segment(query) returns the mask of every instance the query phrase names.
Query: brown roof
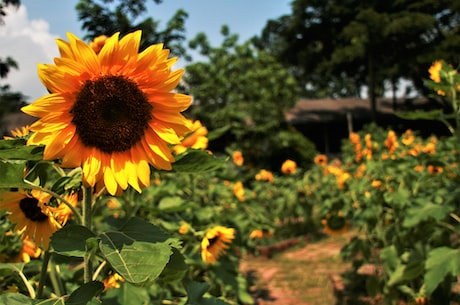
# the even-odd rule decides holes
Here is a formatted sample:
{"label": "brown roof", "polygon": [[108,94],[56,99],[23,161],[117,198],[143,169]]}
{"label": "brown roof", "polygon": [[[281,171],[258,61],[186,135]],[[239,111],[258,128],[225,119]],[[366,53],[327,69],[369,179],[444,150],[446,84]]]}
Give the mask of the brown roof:
{"label": "brown roof", "polygon": [[2,121],[2,126],[1,124],[2,129],[1,132],[5,135],[9,135],[11,130],[22,127],[26,125],[30,125],[31,124],[37,120],[37,118],[28,115],[22,112],[17,112],[15,113],[11,113],[5,116]]}
{"label": "brown roof", "polygon": [[[298,101],[286,114],[286,120],[292,124],[315,122],[329,122],[337,120],[345,120],[348,112],[355,118],[370,118],[371,116],[370,102],[368,99],[346,98],[340,99],[303,99]],[[393,114],[392,102],[391,98],[384,98],[378,99],[376,107],[379,114]],[[426,100],[413,100],[410,102],[418,104],[421,103],[426,102]],[[407,100],[398,100],[398,106],[405,102],[407,103]]]}

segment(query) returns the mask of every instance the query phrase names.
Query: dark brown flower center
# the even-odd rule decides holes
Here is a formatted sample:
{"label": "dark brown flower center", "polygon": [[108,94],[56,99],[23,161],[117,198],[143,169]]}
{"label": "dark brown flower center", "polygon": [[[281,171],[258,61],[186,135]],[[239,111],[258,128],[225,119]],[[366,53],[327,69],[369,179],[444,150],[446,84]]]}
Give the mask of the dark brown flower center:
{"label": "dark brown flower center", "polygon": [[209,243],[209,246],[207,247],[208,249],[214,246],[214,244],[216,244],[218,242],[219,238],[219,236],[215,236],[217,237],[210,238],[208,239]]}
{"label": "dark brown flower center", "polygon": [[42,211],[38,204],[40,202],[35,198],[26,197],[19,202],[20,208],[25,215],[28,219],[37,222],[43,222],[47,220],[48,216],[42,212]]}
{"label": "dark brown flower center", "polygon": [[127,151],[139,142],[142,138],[150,120],[152,119],[152,106],[148,101],[146,96],[133,81],[121,76],[105,76],[96,80],[86,81],[77,96],[75,104],[71,112],[73,115],[72,123],[76,126],[76,131],[83,144],[88,147],[94,147],[106,153],[120,152]]}

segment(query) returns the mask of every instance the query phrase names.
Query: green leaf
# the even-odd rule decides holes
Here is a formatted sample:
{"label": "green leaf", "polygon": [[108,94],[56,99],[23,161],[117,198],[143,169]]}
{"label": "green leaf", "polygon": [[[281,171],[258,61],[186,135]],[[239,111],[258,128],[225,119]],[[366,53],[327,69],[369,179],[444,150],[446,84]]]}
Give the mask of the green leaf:
{"label": "green leaf", "polygon": [[174,172],[193,173],[197,173],[217,170],[223,167],[226,163],[226,159],[218,158],[214,156],[203,150],[190,149],[185,152],[181,154],[176,157],[176,161],[172,165],[172,171]]}
{"label": "green leaf", "polygon": [[172,243],[174,247],[180,248],[180,244],[178,240],[175,244],[170,238],[172,236],[157,226],[143,219],[136,217],[132,217],[118,230],[122,232],[134,240],[140,241],[153,242],[161,242],[168,241]]}
{"label": "green leaf", "polygon": [[0,188],[22,188],[30,186],[24,181],[24,171],[26,167],[26,162],[28,161],[22,160],[0,160]]}
{"label": "green leaf", "polygon": [[[106,292],[102,297],[104,301],[109,301],[102,304],[122,304],[120,305],[129,304],[149,304],[150,298],[148,293],[146,289],[142,287],[137,287],[125,282],[120,283],[120,288],[116,289],[111,289]],[[115,299],[116,303],[112,300]]]}
{"label": "green leaf", "polygon": [[16,293],[3,293],[1,294],[0,295],[0,304],[17,305],[33,305],[34,301],[28,297],[24,295]]}
{"label": "green leaf", "polygon": [[96,296],[102,292],[104,288],[104,284],[101,282],[97,281],[93,281],[82,285],[73,292],[71,294],[68,299],[65,303],[67,305],[85,305],[89,302]]}
{"label": "green leaf", "polygon": [[185,262],[185,257],[176,248],[172,248],[173,252],[166,266],[161,274],[160,273],[159,279],[163,281],[168,283],[177,281],[182,280],[185,274],[188,269],[188,265]]}
{"label": "green leaf", "polygon": [[158,205],[158,208],[161,212],[166,213],[170,213],[182,211],[193,204],[190,203],[186,204],[182,198],[178,196],[174,196],[172,197],[165,197],[161,199]]}
{"label": "green leaf", "polygon": [[83,226],[77,225],[67,225],[62,228],[54,233],[51,237],[51,245],[55,252],[62,255],[78,257],[84,257],[86,250],[86,243],[88,239],[96,237],[96,235],[87,228]]}
{"label": "green leaf", "polygon": [[99,246],[101,251],[113,268],[128,282],[138,285],[149,285],[161,274],[170,260],[174,248],[180,248],[180,240],[170,237],[170,235],[158,227],[140,218],[135,217],[130,219],[117,231],[107,232],[100,235],[101,241]]}
{"label": "green leaf", "polygon": [[400,257],[402,257],[405,255],[409,257],[405,262],[399,261],[397,267],[393,272],[389,272],[390,277],[387,283],[388,286],[391,286],[405,282],[410,281],[416,278],[422,274],[424,270],[424,262],[423,258],[415,253],[409,253],[407,252]]}
{"label": "green leaf", "polygon": [[186,288],[188,297],[187,301],[185,305],[230,305],[230,304],[222,300],[213,297],[211,298],[204,298],[203,296],[209,288],[209,284],[192,281],[183,281]]}
{"label": "green leaf", "polygon": [[11,140],[0,140],[0,159],[26,160],[35,161],[42,160],[43,156],[44,146],[26,146],[24,139],[15,139]]}
{"label": "green leaf", "polygon": [[[107,232],[100,235],[101,240],[100,249],[102,253],[110,264],[127,282],[138,285],[150,285],[160,275],[168,262],[172,253],[171,240],[162,242],[140,241],[133,238],[123,232]],[[143,237],[148,237],[140,232],[130,233],[133,235]]]}
{"label": "green leaf", "polygon": [[425,276],[424,281],[426,285],[426,291],[427,295],[430,295],[444,279],[449,273],[453,276],[457,276],[460,275],[460,249],[454,249],[446,247],[441,247],[432,250],[428,253],[428,257],[425,264],[426,272]]}
{"label": "green leaf", "polygon": [[1,263],[0,266],[0,270],[2,269],[6,269],[11,270],[15,272],[22,272],[24,268],[25,264],[26,263]]}
{"label": "green leaf", "polygon": [[452,211],[452,207],[445,205],[434,204],[429,202],[427,202],[421,206],[415,206],[408,209],[407,210],[406,216],[402,225],[407,228],[413,227],[420,223],[420,222],[425,221],[429,219],[442,220]]}

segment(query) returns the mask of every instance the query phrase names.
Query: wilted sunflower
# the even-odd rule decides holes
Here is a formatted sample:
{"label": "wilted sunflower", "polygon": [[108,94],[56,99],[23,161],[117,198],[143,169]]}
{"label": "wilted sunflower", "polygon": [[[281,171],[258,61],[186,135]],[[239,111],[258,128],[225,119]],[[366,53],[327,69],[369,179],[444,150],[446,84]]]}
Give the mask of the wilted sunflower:
{"label": "wilted sunflower", "polygon": [[51,197],[49,194],[35,190],[33,190],[29,193],[24,191],[0,193],[0,210],[7,210],[10,221],[15,225],[15,230],[22,234],[24,238],[31,238],[38,246],[42,246],[46,249],[48,248],[50,237],[54,232],[61,228],[61,226],[52,215],[46,204],[48,203]]}
{"label": "wilted sunflower", "polygon": [[57,42],[61,57],[54,59],[55,64],[39,65],[39,78],[51,93],[22,108],[25,113],[40,118],[30,127],[34,134],[30,137],[28,144],[36,145],[45,144],[44,159],[49,160],[60,159],[63,167],[82,167],[83,181],[86,186],[95,186],[104,185],[110,194],[118,194],[130,185],[140,193],[141,188],[150,184],[150,164],[159,169],[169,170],[174,159],[169,144],[174,145],[180,143],[180,137],[190,131],[190,122],[180,113],[188,108],[191,102],[190,96],[172,92],[182,78],[183,70],[170,71],[177,58],[168,58],[169,50],[164,49],[162,44],[152,45],[138,54],[142,31],[136,31],[125,36],[119,40],[119,32],[107,38],[99,52],[68,32],[68,42],[58,39]]}
{"label": "wilted sunflower", "polygon": [[221,226],[215,226],[207,231],[201,243],[201,252],[202,260],[211,264],[214,264],[218,258],[222,255],[229,246],[228,245],[235,237],[235,229]]}

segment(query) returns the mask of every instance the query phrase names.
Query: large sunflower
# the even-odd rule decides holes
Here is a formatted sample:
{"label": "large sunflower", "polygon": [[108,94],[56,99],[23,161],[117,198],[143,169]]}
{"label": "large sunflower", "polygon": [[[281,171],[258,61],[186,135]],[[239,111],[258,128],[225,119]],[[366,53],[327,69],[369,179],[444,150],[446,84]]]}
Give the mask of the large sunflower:
{"label": "large sunflower", "polygon": [[235,229],[221,226],[215,226],[207,231],[201,243],[201,252],[202,260],[211,264],[214,264],[218,258],[222,255],[229,246],[228,245],[235,237]]}
{"label": "large sunflower", "polygon": [[141,188],[150,184],[150,164],[159,169],[169,170],[174,159],[169,144],[178,144],[181,137],[190,131],[191,123],[180,113],[188,108],[191,102],[190,96],[172,92],[182,78],[183,70],[170,71],[177,58],[168,58],[169,50],[164,49],[162,44],[152,45],[138,54],[141,36],[141,31],[136,31],[125,36],[119,40],[119,32],[107,38],[100,49],[94,49],[68,32],[68,42],[58,39],[57,42],[61,57],[54,59],[55,64],[39,65],[39,77],[50,93],[22,109],[26,114],[41,118],[29,128],[35,133],[29,139],[28,144],[36,145],[45,144],[44,156],[46,160],[60,159],[63,167],[82,167],[83,181],[86,186],[105,185],[109,193],[113,195],[124,190],[130,185],[140,193]]}
{"label": "large sunflower", "polygon": [[7,210],[9,219],[15,226],[15,230],[22,234],[23,238],[31,238],[37,245],[42,246],[47,250],[50,240],[50,236],[62,226],[60,225],[53,216],[47,206],[51,196],[43,192],[33,190],[29,193],[24,191],[0,193],[0,210]]}

